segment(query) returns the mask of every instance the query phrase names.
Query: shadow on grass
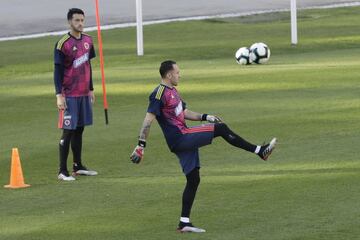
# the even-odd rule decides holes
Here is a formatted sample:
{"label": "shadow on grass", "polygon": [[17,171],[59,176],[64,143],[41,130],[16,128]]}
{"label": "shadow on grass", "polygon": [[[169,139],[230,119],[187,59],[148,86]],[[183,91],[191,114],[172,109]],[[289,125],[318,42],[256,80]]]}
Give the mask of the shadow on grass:
{"label": "shadow on grass", "polygon": [[208,176],[269,176],[296,175],[305,175],[338,174],[357,174],[360,172],[360,168],[324,168],[322,169],[303,169],[275,170],[271,170],[249,171],[236,171],[238,170],[232,171],[222,171],[221,174],[218,172],[209,171],[209,172]]}

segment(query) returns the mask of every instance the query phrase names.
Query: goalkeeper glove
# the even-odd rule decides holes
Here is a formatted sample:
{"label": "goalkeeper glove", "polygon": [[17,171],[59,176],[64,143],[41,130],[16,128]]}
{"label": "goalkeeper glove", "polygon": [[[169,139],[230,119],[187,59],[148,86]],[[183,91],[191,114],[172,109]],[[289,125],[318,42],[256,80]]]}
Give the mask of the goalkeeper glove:
{"label": "goalkeeper glove", "polygon": [[205,120],[211,123],[220,123],[223,121],[218,117],[214,115],[204,114],[202,116],[202,121],[206,121]]}
{"label": "goalkeeper glove", "polygon": [[146,145],[146,141],[144,140],[139,140],[138,144],[135,148],[133,152],[130,157],[131,161],[136,164],[139,164],[141,161],[143,157],[144,151]]}

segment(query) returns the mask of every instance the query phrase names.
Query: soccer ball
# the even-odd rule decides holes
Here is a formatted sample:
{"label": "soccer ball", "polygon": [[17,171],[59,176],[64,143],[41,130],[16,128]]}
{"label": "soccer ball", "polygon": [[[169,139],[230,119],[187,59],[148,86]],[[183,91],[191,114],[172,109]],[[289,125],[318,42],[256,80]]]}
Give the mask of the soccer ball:
{"label": "soccer ball", "polygon": [[250,48],[250,53],[249,58],[250,56],[250,61],[259,64],[265,63],[269,60],[270,56],[270,50],[268,46],[266,44],[262,43],[254,43]]}
{"label": "soccer ball", "polygon": [[235,54],[235,58],[238,64],[245,65],[250,64],[251,62],[249,57],[250,53],[250,52],[249,48],[246,47],[242,47],[238,49]]}

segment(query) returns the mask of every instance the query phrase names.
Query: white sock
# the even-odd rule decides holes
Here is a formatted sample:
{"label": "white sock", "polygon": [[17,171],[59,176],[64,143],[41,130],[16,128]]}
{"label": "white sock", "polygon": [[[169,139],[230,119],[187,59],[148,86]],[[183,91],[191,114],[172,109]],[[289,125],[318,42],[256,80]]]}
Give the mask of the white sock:
{"label": "white sock", "polygon": [[257,146],[254,153],[257,154],[260,152],[261,146]]}
{"label": "white sock", "polygon": [[180,217],[180,221],[184,223],[190,223],[190,219],[186,217]]}

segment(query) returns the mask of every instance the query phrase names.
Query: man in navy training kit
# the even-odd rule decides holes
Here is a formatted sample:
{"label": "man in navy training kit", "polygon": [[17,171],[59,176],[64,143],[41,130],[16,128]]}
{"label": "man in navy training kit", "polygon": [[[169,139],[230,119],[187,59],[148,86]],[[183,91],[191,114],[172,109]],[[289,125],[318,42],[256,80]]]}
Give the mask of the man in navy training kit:
{"label": "man in navy training kit", "polygon": [[[79,175],[85,175],[92,176],[97,175],[97,171],[88,170],[82,163],[81,155],[82,151],[82,137],[85,125],[92,125],[92,105],[95,99],[93,91],[92,74],[90,59],[96,57],[92,40],[90,36],[83,33],[84,21],[84,13],[81,9],[73,8],[68,11],[67,17],[70,28],[70,32],[65,35],[56,43],[54,51],[54,61],[55,65],[54,74],[54,80],[57,102],[57,106],[59,110],[59,117],[58,126],[63,132],[59,145],[59,149],[60,167],[58,175],[58,179],[66,181],[71,181],[75,180],[74,176]],[[73,176],[69,174],[67,167],[67,161],[70,145],[73,152]]]}
{"label": "man in navy training kit", "polygon": [[[193,226],[190,220],[190,213],[200,180],[199,169],[200,169],[199,154],[199,148],[212,143],[213,138],[220,136],[230,144],[234,146],[256,154],[263,160],[267,160],[275,147],[276,142],[276,138],[273,138],[270,143],[262,146],[253,145],[233,132],[219,117],[213,115],[194,112],[186,108],[186,104],[181,98],[175,87],[177,86],[180,78],[179,66],[173,61],[169,60],[161,63],[159,71],[162,79],[160,85],[153,91],[149,97],[149,104],[145,118],[140,132],[138,144],[129,158],[137,165],[142,159],[146,145],[146,140],[148,136],[152,122],[156,118],[162,130],[167,142],[170,151],[177,155],[183,171],[186,176],[187,182],[183,193],[182,202],[182,210],[179,224],[177,230],[180,232],[205,232],[205,230]],[[207,121],[210,123],[192,127],[187,127],[184,119],[195,121]]]}

